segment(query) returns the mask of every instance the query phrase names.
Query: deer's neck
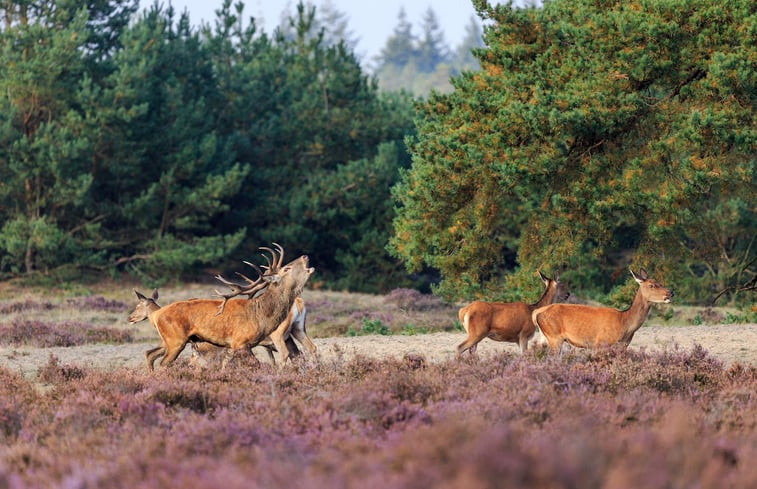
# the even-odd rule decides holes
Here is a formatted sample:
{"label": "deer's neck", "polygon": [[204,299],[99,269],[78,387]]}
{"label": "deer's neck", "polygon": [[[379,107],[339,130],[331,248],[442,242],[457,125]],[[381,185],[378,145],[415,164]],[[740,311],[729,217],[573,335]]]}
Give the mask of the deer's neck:
{"label": "deer's neck", "polygon": [[259,296],[249,300],[255,315],[257,322],[262,325],[267,329],[273,328],[279,324],[286,316],[291,308],[295,299],[301,292],[303,288],[280,287],[268,287],[264,293]]}
{"label": "deer's neck", "polygon": [[621,323],[626,334],[630,334],[633,333],[640,328],[647,316],[651,307],[651,303],[644,299],[642,295],[641,288],[637,292],[631,305],[627,310],[621,312]]}
{"label": "deer's neck", "polygon": [[556,292],[556,287],[552,286],[548,286],[544,291],[542,295],[539,300],[535,303],[530,306],[535,309],[548,305],[552,303]]}

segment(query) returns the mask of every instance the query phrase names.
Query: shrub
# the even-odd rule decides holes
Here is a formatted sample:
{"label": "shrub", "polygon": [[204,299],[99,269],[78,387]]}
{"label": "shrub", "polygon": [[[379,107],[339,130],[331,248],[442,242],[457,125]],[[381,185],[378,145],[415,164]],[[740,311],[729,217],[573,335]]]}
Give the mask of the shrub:
{"label": "shrub", "polygon": [[57,306],[49,302],[42,302],[29,299],[26,300],[0,304],[0,313],[5,314],[10,314],[28,311],[43,310],[51,310],[56,308]]}
{"label": "shrub", "polygon": [[154,487],[178,482],[187,489],[210,487],[292,487],[292,473],[300,477],[298,487],[677,487],[754,487],[757,473],[749,462],[757,453],[753,441],[757,435],[757,367],[736,365],[726,369],[698,347],[652,354],[615,349],[545,356],[505,354],[433,363],[420,356],[383,360],[362,357],[281,368],[234,366],[221,370],[174,367],[150,373],[141,368],[105,371],[65,366],[52,356],[38,377],[50,383],[41,394],[24,378],[0,367],[0,471],[13,487]]}
{"label": "shrub", "polygon": [[66,300],[66,304],[67,306],[79,309],[99,311],[118,312],[124,312],[129,309],[129,305],[122,301],[116,300],[110,300],[98,295],[96,296],[88,296],[78,297]]}
{"label": "shrub", "polygon": [[39,347],[75,346],[90,343],[123,343],[132,341],[132,334],[128,331],[115,328],[103,327],[97,327],[90,324],[76,321],[52,322],[16,318],[10,323],[0,324],[0,344],[15,346],[27,345]]}
{"label": "shrub", "polygon": [[443,307],[443,302],[438,297],[428,294],[423,294],[415,289],[403,288],[397,288],[389,292],[384,299],[384,303],[393,304],[402,310],[417,311],[425,311]]}

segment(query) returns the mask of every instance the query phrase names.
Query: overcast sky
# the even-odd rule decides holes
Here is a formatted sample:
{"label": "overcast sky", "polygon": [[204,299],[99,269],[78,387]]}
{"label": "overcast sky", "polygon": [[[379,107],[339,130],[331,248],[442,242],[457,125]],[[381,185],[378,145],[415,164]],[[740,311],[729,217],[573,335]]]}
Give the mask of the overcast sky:
{"label": "overcast sky", "polygon": [[[381,0],[377,2],[368,0],[330,0],[333,5],[347,16],[349,29],[358,40],[356,51],[364,60],[369,61],[379,53],[397,25],[400,8],[404,6],[408,21],[412,24],[414,33],[419,36],[423,15],[430,5],[435,11],[444,34],[447,45],[453,50],[462,40],[471,17],[476,15],[471,0]],[[269,33],[279,24],[282,11],[287,10],[294,12],[297,2],[288,0],[244,0],[246,15],[255,17],[257,22],[262,23],[264,30]],[[215,17],[215,11],[223,4],[222,0],[170,0],[177,13],[187,10],[192,23],[198,24],[202,21],[211,22]],[[153,4],[155,0],[139,0],[142,8]],[[309,0],[318,8],[325,0]],[[159,0],[168,6],[169,0]]]}

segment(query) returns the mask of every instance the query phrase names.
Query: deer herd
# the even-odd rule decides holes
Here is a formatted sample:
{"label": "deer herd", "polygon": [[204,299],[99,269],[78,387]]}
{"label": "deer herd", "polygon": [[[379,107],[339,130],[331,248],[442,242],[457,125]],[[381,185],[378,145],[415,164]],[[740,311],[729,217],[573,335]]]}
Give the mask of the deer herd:
{"label": "deer herd", "polygon": [[[165,367],[173,363],[189,342],[192,349],[190,363],[203,366],[218,359],[222,369],[240,352],[254,357],[251,350],[257,346],[266,349],[271,363],[276,363],[274,351],[281,365],[301,352],[295,340],[314,357],[317,349],[305,329],[306,308],[300,294],[314,270],[305,254],[283,265],[284,249],[274,242],[274,248],[260,247],[271,255],[262,254],[267,264],[261,267],[245,261],[258,274],[255,280],[237,272],[245,285],[236,284],[217,274],[216,278],[231,289],[230,293],[215,291],[219,299],[191,299],[174,302],[162,308],[157,302],[159,297],[156,289],[150,298],[135,290],[138,303],[127,319],[131,324],[148,319],[161,337],[160,345],[145,352],[147,367],[153,371],[155,361],[162,357],[160,365]],[[562,303],[570,297],[566,285],[560,281],[556,273],[552,279],[538,272],[545,287],[540,299],[533,304],[474,301],[459,310],[458,317],[467,334],[465,340],[456,347],[459,357],[467,351],[472,355],[482,339],[489,338],[495,341],[517,343],[524,354],[532,339],[559,354],[565,341],[574,347],[591,349],[618,344],[625,348],[645,320],[653,303],[669,303],[674,293],[649,276],[643,268],[638,273],[630,272],[639,287],[631,306],[623,311],[608,307]]]}

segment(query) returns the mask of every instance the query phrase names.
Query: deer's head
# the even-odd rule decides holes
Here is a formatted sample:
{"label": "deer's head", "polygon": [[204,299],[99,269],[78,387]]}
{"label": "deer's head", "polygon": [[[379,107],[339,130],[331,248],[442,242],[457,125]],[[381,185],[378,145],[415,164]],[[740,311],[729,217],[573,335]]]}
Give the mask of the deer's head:
{"label": "deer's head", "polygon": [[665,287],[657,281],[648,277],[647,273],[642,267],[637,275],[631,269],[630,272],[633,277],[640,286],[639,291],[647,302],[658,303],[670,303],[674,294],[672,290]]}
{"label": "deer's head", "polygon": [[547,294],[552,294],[552,303],[560,302],[564,302],[570,295],[567,284],[559,281],[559,276],[557,272],[554,274],[554,278],[551,279],[543,274],[541,271],[538,271],[539,275],[545,286]]}
{"label": "deer's head", "polygon": [[161,307],[157,304],[158,296],[158,289],[154,290],[151,298],[149,298],[134,289],[138,302],[133,311],[128,315],[128,323],[133,324],[147,319],[150,313],[160,308]]}

